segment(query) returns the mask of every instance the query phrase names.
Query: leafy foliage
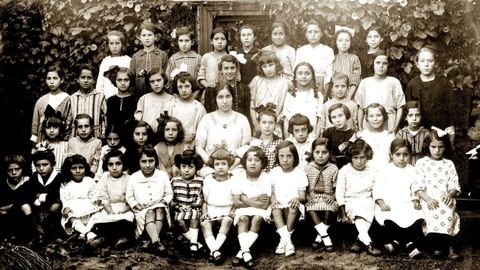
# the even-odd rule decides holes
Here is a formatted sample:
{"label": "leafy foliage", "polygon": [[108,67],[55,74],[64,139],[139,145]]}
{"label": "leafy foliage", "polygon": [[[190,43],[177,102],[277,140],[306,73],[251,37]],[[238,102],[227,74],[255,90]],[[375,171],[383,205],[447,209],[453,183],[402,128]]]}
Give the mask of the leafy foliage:
{"label": "leafy foliage", "polygon": [[[19,115],[14,119],[3,119],[2,124],[23,123],[17,125],[20,136],[14,136],[16,140],[28,136],[31,108],[38,97],[47,92],[44,81],[46,67],[59,62],[66,72],[63,88],[68,94],[76,91],[76,69],[79,64],[88,63],[97,68],[106,54],[105,34],[110,30],[121,30],[127,37],[127,54],[131,55],[141,47],[134,30],[144,21],[150,21],[158,25],[164,33],[160,47],[172,53],[173,43],[170,34],[177,25],[188,25],[195,27],[196,4],[188,4],[163,0],[7,0],[0,5],[0,114]],[[366,29],[373,25],[380,25],[384,31],[384,45],[389,49],[397,77],[405,84],[417,73],[414,61],[417,50],[425,44],[434,44],[439,50],[439,65],[458,90],[459,108],[465,110],[464,115],[468,115],[472,94],[477,87],[480,68],[480,58],[477,47],[480,42],[480,32],[475,25],[480,9],[476,0],[275,0],[262,0],[259,6],[273,18],[285,20],[291,28],[290,44],[295,48],[306,43],[304,36],[304,25],[311,19],[319,20],[324,27],[323,43],[334,47],[334,24],[346,25],[357,29],[351,48],[363,49],[365,42]],[[263,23],[259,28],[257,39],[260,46],[270,43],[269,25]],[[238,30],[241,22],[227,24],[233,48],[239,48]],[[209,33],[202,33],[201,38],[208,38]]]}

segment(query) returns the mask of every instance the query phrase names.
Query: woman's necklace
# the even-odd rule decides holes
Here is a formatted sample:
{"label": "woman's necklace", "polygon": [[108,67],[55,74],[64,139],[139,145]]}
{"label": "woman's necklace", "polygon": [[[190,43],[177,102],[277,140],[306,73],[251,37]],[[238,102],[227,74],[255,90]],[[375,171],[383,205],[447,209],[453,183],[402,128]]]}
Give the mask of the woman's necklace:
{"label": "woman's necklace", "polygon": [[[231,124],[233,123],[235,119],[235,115],[234,114],[226,116],[227,117],[221,116],[220,118],[220,116],[217,111],[216,115],[214,115],[214,119],[217,124],[221,126],[225,129]],[[220,121],[221,118],[223,121]],[[227,120],[227,121],[224,120],[228,119]]]}

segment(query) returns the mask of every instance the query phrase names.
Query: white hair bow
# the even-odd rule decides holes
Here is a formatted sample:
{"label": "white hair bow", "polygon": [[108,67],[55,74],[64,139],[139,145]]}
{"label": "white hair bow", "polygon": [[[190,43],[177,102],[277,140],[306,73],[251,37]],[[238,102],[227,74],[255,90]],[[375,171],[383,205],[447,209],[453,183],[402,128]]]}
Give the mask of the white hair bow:
{"label": "white hair bow", "polygon": [[475,160],[478,159],[478,151],[480,148],[480,144],[478,145],[474,148],[470,150],[465,154],[469,155],[469,159]]}
{"label": "white hair bow", "polygon": [[247,60],[244,56],[244,54],[238,53],[235,51],[230,51],[230,53],[229,54],[235,57],[241,64],[245,64],[247,61]]}
{"label": "white hair bow", "polygon": [[455,133],[455,131],[450,127],[449,127],[444,130],[441,129],[434,126],[432,126],[431,129],[436,131],[439,137],[442,137],[448,134],[449,135],[454,135]]}
{"label": "white hair bow", "polygon": [[352,28],[345,26],[335,25],[335,33],[339,32],[340,31],[345,31],[349,33],[353,38],[355,34],[355,30]]}
{"label": "white hair bow", "polygon": [[175,76],[179,74],[181,72],[188,72],[188,67],[185,63],[181,63],[179,68],[177,68],[173,70],[172,71],[170,75],[171,78],[175,78]]}

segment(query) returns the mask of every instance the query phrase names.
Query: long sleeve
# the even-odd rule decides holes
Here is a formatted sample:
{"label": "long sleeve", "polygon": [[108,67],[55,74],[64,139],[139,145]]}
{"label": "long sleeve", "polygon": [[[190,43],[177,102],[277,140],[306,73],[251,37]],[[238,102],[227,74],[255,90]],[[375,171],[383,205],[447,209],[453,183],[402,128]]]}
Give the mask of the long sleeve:
{"label": "long sleeve", "polygon": [[106,172],[100,179],[97,184],[97,189],[98,199],[101,200],[102,204],[105,204],[109,203],[108,189],[107,184],[107,180],[109,176],[108,172],[107,174]]}
{"label": "long sleeve", "polygon": [[107,58],[104,58],[101,63],[99,69],[98,74],[97,81],[95,89],[98,91],[103,93],[104,88],[105,84],[105,79],[104,74],[108,67],[106,67],[107,63]]}
{"label": "long sleeve", "polygon": [[204,54],[202,58],[200,64],[200,68],[199,68],[197,80],[199,81],[203,79],[206,79],[206,70],[208,63],[208,54]]}
{"label": "long sleeve", "polygon": [[353,59],[352,67],[352,71],[350,85],[353,85],[358,86],[360,82],[361,78],[361,72],[362,72],[361,68],[361,64],[359,59],[358,56],[354,55],[353,56],[352,61]]}
{"label": "long sleeve", "polygon": [[36,143],[38,142],[39,133],[40,125],[40,117],[41,119],[40,110],[40,98],[35,104],[33,112],[31,130],[31,136],[30,140]]}
{"label": "long sleeve", "polygon": [[448,174],[447,191],[455,190],[459,192],[461,192],[461,188],[459,184],[459,178],[453,162],[449,160],[448,159],[447,167],[448,165],[447,171],[448,169]]}
{"label": "long sleeve", "polygon": [[163,200],[169,204],[173,199],[173,192],[172,187],[167,175],[166,176],[166,172],[165,174],[164,185],[164,193]]}
{"label": "long sleeve", "polygon": [[95,147],[95,148],[92,160],[91,169],[92,173],[94,174],[96,173],[100,162],[101,156],[101,148],[102,150],[101,142],[102,141],[98,140],[97,144]]}
{"label": "long sleeve", "polygon": [[134,183],[132,183],[136,181],[136,179],[134,179],[133,175],[132,175],[127,184],[126,195],[126,200],[129,205],[132,209],[138,204],[138,202],[135,197],[134,188]]}
{"label": "long sleeve", "polygon": [[64,184],[60,186],[59,194],[60,198],[60,199],[63,205],[63,207],[62,209],[68,208],[69,206],[69,201],[70,201],[72,196],[71,195],[68,188],[68,184]]}
{"label": "long sleeve", "polygon": [[346,183],[346,179],[347,175],[345,175],[345,170],[340,170],[338,174],[337,183],[335,194],[336,200],[339,206],[345,205],[345,201]]}

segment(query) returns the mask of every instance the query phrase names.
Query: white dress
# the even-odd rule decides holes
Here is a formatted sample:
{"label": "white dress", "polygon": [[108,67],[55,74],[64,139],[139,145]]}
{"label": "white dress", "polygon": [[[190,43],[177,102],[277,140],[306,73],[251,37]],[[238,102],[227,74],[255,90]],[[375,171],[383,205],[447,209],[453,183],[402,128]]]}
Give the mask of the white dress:
{"label": "white dress", "polygon": [[318,92],[317,95],[319,97],[315,98],[314,90],[311,89],[307,91],[295,91],[295,98],[289,91],[286,95],[283,110],[283,116],[289,121],[291,117],[295,114],[299,113],[308,117],[309,121],[313,128],[312,132],[308,135],[315,135],[315,129],[319,121],[318,121],[323,115],[322,109],[324,100],[322,93]]}
{"label": "white dress", "polygon": [[68,208],[71,210],[71,214],[66,218],[62,216],[61,225],[65,228],[67,233],[73,232],[67,228],[67,225],[71,219],[80,219],[83,224],[89,229],[93,228],[94,223],[90,221],[92,215],[99,212],[103,207],[93,204],[97,200],[96,187],[96,183],[92,178],[85,176],[81,182],[76,182],[72,180],[60,186],[60,196],[63,206],[62,210]]}
{"label": "white dress", "polygon": [[383,167],[389,163],[390,159],[389,150],[391,143],[394,139],[394,134],[390,133],[386,130],[379,132],[372,132],[366,129],[361,132],[361,137],[364,141],[370,145],[373,151],[373,158],[369,162],[370,166],[377,170]]}
{"label": "white dress", "polygon": [[381,199],[390,207],[390,211],[382,211],[376,203],[375,208],[375,219],[383,226],[385,220],[391,220],[392,221],[402,228],[407,228],[413,225],[417,220],[424,219],[423,210],[415,210],[413,200],[418,199],[411,188],[417,177],[414,167],[409,164],[404,168],[400,168],[391,163],[390,163],[381,169],[376,179],[373,190],[373,196],[374,200]]}
{"label": "white dress", "polygon": [[207,205],[207,214],[209,218],[208,220],[216,220],[221,219],[225,217],[229,217],[233,218],[230,213],[232,209],[233,205],[233,197],[232,192],[234,185],[233,176],[223,181],[217,181],[212,174],[206,176],[204,180],[203,187],[204,203],[208,204]]}
{"label": "white dress", "polygon": [[299,191],[305,191],[308,185],[308,180],[306,175],[302,168],[298,166],[289,172],[284,172],[282,168],[279,166],[272,169],[269,173],[270,177],[272,180],[272,189],[279,204],[279,208],[288,208],[290,200],[299,197]]}
{"label": "white dress", "polygon": [[[269,174],[262,172],[257,181],[251,181],[247,178],[246,171],[243,171],[235,176],[234,186],[232,191],[233,195],[244,195],[248,198],[258,197],[261,195],[266,195],[270,197],[272,189],[271,182]],[[240,216],[261,216],[264,220],[269,217],[271,213],[270,208],[264,209],[252,207],[243,207],[235,210],[234,226],[238,223]]]}
{"label": "white dress", "polygon": [[108,78],[104,76],[104,73],[109,70],[110,67],[115,65],[120,67],[129,68],[131,59],[127,54],[122,56],[115,56],[117,57],[108,56],[103,59],[100,65],[96,86],[96,90],[104,94],[105,98],[107,99],[112,96],[116,95],[118,93],[118,89],[114,85]]}
{"label": "white dress", "polygon": [[357,170],[352,167],[351,162],[340,169],[337,180],[336,192],[335,194],[339,207],[344,205],[347,216],[353,221],[357,216],[363,218],[369,222],[373,222],[374,212],[374,201],[372,195],[372,191],[376,176],[376,172],[367,164],[367,166],[364,170],[360,171]]}
{"label": "white dress", "polygon": [[[136,238],[139,238],[143,232],[145,225],[145,217],[148,210],[159,208],[165,208],[166,218],[169,225],[171,221],[170,221],[168,205],[173,200],[173,193],[170,182],[169,177],[166,172],[155,169],[153,175],[149,177],[144,176],[141,170],[136,172],[131,175],[127,185],[126,194],[126,200],[132,209],[138,204],[146,204],[149,206],[139,211],[134,209],[134,213],[136,222]],[[161,203],[162,199],[168,204]]]}
{"label": "white dress", "polygon": [[459,232],[460,228],[460,219],[456,211],[456,204],[451,208],[446,205],[442,202],[442,197],[447,195],[448,192],[452,190],[456,190],[460,193],[460,186],[458,181],[458,177],[453,161],[446,159],[438,160],[434,160],[427,156],[418,160],[415,166],[415,171],[418,175],[417,180],[414,184],[413,191],[424,190],[428,196],[438,201],[439,203],[439,207],[433,210],[429,210],[425,201],[421,200],[422,208],[425,216],[426,224],[424,228],[424,233],[436,233],[447,234],[453,236]]}
{"label": "white dress", "polygon": [[125,198],[128,180],[129,180],[129,175],[125,173],[121,177],[117,178],[112,177],[109,172],[105,172],[100,179],[97,184],[97,189],[98,199],[102,202],[102,206],[103,205],[108,203],[112,209],[113,214],[109,214],[103,209],[99,215],[95,216],[95,223],[107,223],[114,222],[122,220],[133,222],[134,218],[133,212],[131,208],[127,203]]}

